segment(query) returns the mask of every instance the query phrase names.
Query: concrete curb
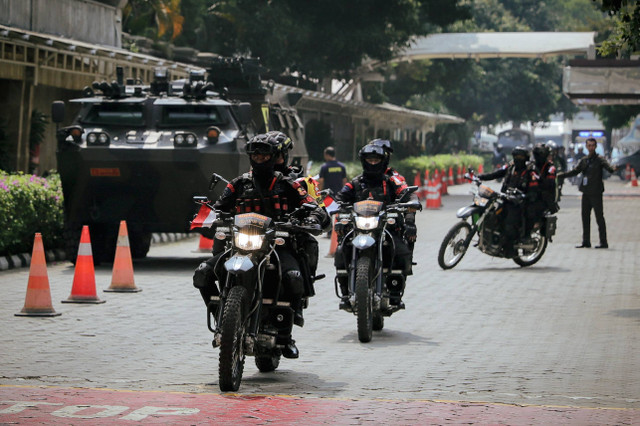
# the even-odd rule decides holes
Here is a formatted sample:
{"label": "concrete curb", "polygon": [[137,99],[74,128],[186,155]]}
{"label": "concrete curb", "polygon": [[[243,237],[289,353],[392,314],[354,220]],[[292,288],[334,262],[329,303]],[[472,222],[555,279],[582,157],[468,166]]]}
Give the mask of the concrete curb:
{"label": "concrete curb", "polygon": [[[4,256],[0,257],[0,271],[18,268],[29,267],[31,259],[31,253],[23,253],[21,254]],[[200,234],[176,233],[153,233],[151,244],[159,244],[178,241],[184,239],[193,237]],[[60,249],[55,250],[49,250],[45,251],[45,257],[47,262],[64,261],[66,256],[64,250]]]}

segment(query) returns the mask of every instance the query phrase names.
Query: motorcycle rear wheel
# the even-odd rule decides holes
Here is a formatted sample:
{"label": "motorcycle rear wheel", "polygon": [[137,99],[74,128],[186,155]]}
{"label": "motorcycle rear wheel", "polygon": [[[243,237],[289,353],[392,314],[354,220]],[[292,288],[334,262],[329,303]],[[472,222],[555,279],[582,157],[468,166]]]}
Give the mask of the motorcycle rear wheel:
{"label": "motorcycle rear wheel", "polygon": [[238,390],[241,382],[245,360],[244,347],[245,328],[244,321],[243,308],[247,290],[242,286],[236,286],[231,289],[224,306],[224,311],[221,323],[221,333],[219,363],[219,386],[221,391],[226,392],[230,391],[234,392]]}
{"label": "motorcycle rear wheel", "polygon": [[357,326],[359,341],[365,343],[370,342],[372,338],[373,324],[373,291],[369,284],[370,277],[369,276],[371,260],[367,257],[362,257],[357,260],[356,276],[355,280],[356,300]]}
{"label": "motorcycle rear wheel", "polygon": [[381,312],[378,310],[373,313],[373,323],[372,327],[374,331],[379,331],[383,329],[384,325],[384,317]]}
{"label": "motorcycle rear wheel", "polygon": [[522,255],[519,254],[513,258],[513,261],[521,267],[525,267],[530,266],[536,263],[541,259],[545,252],[548,244],[548,240],[545,236],[540,234],[536,234],[537,241],[538,243],[535,250],[529,253],[525,253]]}
{"label": "motorcycle rear wheel", "polygon": [[280,359],[280,355],[261,355],[259,356],[255,356],[255,362],[256,366],[260,372],[271,372],[277,369],[279,365]]}
{"label": "motorcycle rear wheel", "polygon": [[468,243],[465,243],[472,231],[471,226],[465,221],[460,221],[450,229],[444,238],[441,244],[438,255],[438,262],[441,268],[445,270],[455,267],[462,259],[468,248]]}

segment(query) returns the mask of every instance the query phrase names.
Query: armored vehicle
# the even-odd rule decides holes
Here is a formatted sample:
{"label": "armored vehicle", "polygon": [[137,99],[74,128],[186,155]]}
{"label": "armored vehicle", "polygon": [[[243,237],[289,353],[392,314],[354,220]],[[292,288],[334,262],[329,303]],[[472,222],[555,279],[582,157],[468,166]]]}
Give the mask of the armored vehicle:
{"label": "armored vehicle", "polygon": [[[146,257],[153,233],[189,233],[189,223],[195,212],[192,197],[208,193],[210,178],[214,172],[230,179],[249,170],[248,157],[242,152],[246,141],[255,134],[269,130],[282,130],[294,140],[293,161],[303,165],[307,158],[302,123],[293,107],[299,98],[288,96],[278,100],[261,81],[258,60],[245,58],[219,58],[214,61],[206,79],[204,70],[194,70],[188,80],[170,80],[165,69],[157,69],[154,81],[147,85],[131,79],[124,81],[122,69],[117,69],[117,81],[97,83],[84,89],[83,97],[69,101],[80,106],[70,126],[57,130],[57,164],[63,188],[65,215],[65,239],[67,258],[75,262],[82,225],[89,225],[94,262],[110,261],[114,258],[119,222],[125,220],[127,224],[132,258]],[[65,103],[57,100],[52,107],[52,120],[58,124],[64,120]]]}

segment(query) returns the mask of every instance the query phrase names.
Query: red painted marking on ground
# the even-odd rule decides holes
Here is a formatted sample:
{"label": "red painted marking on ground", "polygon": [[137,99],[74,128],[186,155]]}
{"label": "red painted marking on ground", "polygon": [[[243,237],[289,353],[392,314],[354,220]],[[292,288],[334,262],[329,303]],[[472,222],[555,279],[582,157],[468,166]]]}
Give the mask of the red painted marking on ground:
{"label": "red painted marking on ground", "polygon": [[168,392],[126,391],[70,388],[8,387],[0,386],[0,423],[61,425],[76,424],[96,425],[109,424],[159,424],[186,425],[214,423],[221,425],[234,424],[253,425],[275,423],[279,425],[308,424],[360,424],[369,422],[375,424],[497,424],[523,425],[536,424],[640,424],[640,409],[609,409],[566,407],[504,405],[500,404],[433,401],[351,400],[276,396],[172,393]]}

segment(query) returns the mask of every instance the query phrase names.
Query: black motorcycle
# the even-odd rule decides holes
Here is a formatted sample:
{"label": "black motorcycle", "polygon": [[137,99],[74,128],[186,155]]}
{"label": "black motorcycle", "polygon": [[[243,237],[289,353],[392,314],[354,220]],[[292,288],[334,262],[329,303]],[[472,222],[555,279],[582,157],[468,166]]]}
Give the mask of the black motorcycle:
{"label": "black motorcycle", "polygon": [[[282,271],[276,247],[287,244],[296,252],[305,282],[305,287],[313,289],[313,283],[325,276],[311,276],[308,263],[302,247],[297,247],[296,232],[307,232],[318,236],[322,231],[319,225],[305,225],[300,216],[307,210],[315,209],[316,205],[304,205],[288,215],[285,222],[277,222],[266,216],[256,213],[248,213],[233,215],[216,211],[206,197],[193,197],[201,207],[215,212],[216,219],[213,223],[216,239],[225,241],[225,251],[215,266],[216,278],[221,287],[219,296],[212,296],[207,308],[207,322],[209,330],[214,334],[213,347],[220,347],[219,360],[219,386],[222,391],[237,391],[242,378],[245,356],[254,356],[257,368],[262,372],[274,371],[279,365],[283,346],[288,343],[294,312],[289,302],[282,299]],[[303,307],[308,307],[308,297],[314,294],[309,290],[303,300]]]}
{"label": "black motorcycle", "polygon": [[518,239],[514,244],[516,255],[512,257],[506,256],[502,234],[502,228],[505,211],[504,206],[505,202],[520,203],[524,202],[524,195],[521,191],[511,188],[505,193],[494,190],[484,184],[476,177],[465,173],[465,178],[472,181],[473,204],[459,209],[456,217],[463,219],[450,229],[444,238],[439,249],[438,262],[442,269],[450,269],[454,267],[461,261],[473,239],[478,236],[474,244],[481,251],[493,257],[511,258],[516,263],[522,267],[531,266],[541,259],[556,230],[556,216],[546,213],[540,222],[533,224],[529,232],[524,231],[527,229],[524,216],[520,227],[521,233]]}
{"label": "black motorcycle", "polygon": [[[401,298],[404,292],[405,278],[403,271],[392,269],[392,262],[395,257],[395,243],[389,229],[403,224],[403,214],[408,211],[422,210],[419,201],[401,202],[409,198],[410,194],[417,190],[417,186],[406,188],[398,203],[386,206],[380,201],[366,200],[350,204],[341,203],[338,212],[337,222],[346,227],[346,232],[340,242],[336,255],[343,255],[345,268],[336,270],[335,289],[336,295],[341,299],[340,308],[357,316],[358,339],[362,342],[369,342],[372,338],[372,330],[380,331],[384,325],[384,317],[404,308]],[[339,295],[339,281],[341,277],[348,279],[348,293],[346,300]]]}

